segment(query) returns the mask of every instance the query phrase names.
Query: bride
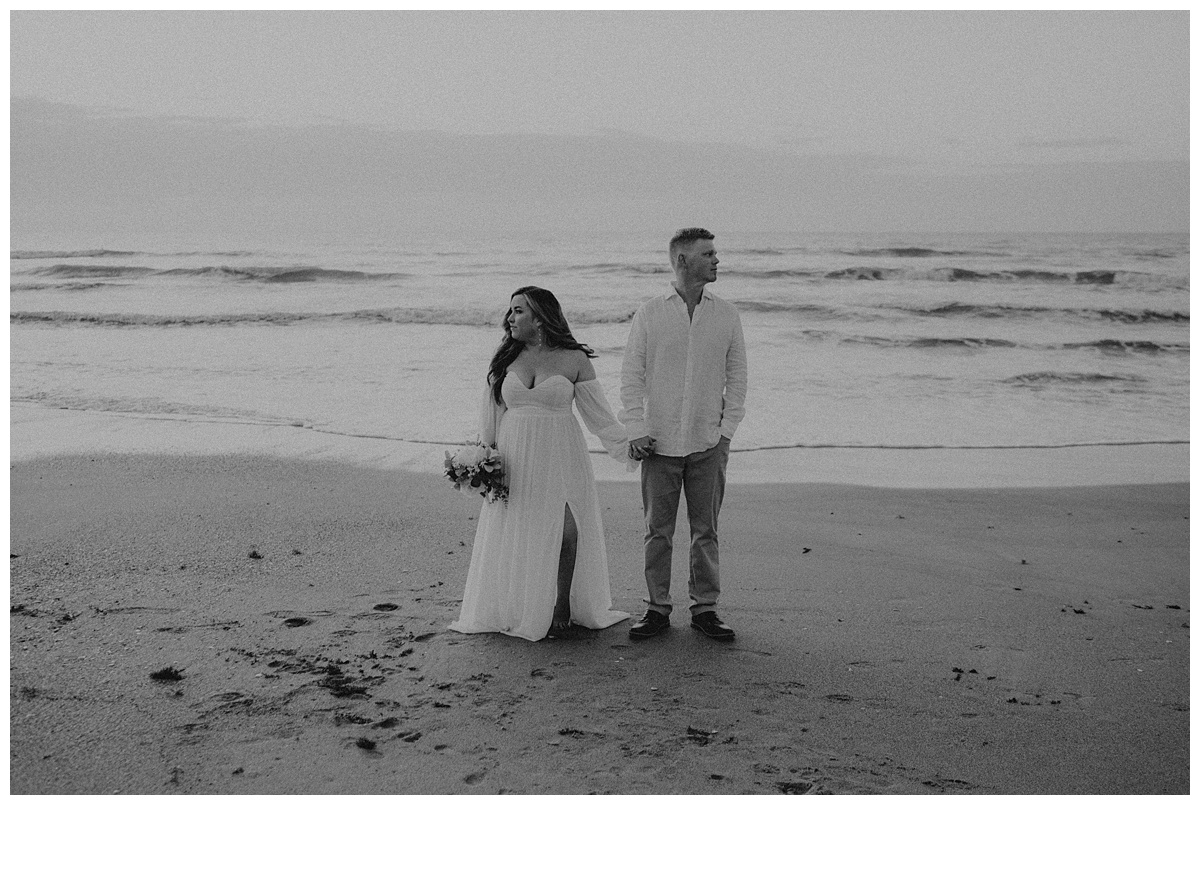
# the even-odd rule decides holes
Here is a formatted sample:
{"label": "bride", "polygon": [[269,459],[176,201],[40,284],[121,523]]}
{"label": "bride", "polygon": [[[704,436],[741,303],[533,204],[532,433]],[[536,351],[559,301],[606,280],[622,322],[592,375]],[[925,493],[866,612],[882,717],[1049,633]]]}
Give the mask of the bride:
{"label": "bride", "polygon": [[498,448],[509,486],[508,502],[483,501],[460,614],[450,628],[463,633],[498,632],[531,640],[565,637],[575,625],[601,630],[630,616],[613,610],[600,509],[585,440],[571,407],[573,402],[591,432],[597,435],[614,458],[627,460],[627,434],[610,409],[590,361],[593,351],[575,340],[554,294],[532,285],[514,292],[504,321],[505,337],[491,361],[480,419],[480,440]]}

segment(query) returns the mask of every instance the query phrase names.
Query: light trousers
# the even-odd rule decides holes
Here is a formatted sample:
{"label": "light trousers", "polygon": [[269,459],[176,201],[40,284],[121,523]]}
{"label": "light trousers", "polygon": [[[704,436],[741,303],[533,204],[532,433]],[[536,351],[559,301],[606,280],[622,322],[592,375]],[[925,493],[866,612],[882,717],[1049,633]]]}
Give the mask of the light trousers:
{"label": "light trousers", "polygon": [[681,490],[686,498],[690,534],[689,579],[690,612],[692,616],[714,609],[720,592],[718,536],[718,518],[724,494],[729,448],[729,439],[724,437],[709,450],[680,457],[653,454],[641,463],[641,486],[646,523],[645,546],[645,575],[649,595],[648,608],[668,616],[673,608],[670,600],[673,540]]}

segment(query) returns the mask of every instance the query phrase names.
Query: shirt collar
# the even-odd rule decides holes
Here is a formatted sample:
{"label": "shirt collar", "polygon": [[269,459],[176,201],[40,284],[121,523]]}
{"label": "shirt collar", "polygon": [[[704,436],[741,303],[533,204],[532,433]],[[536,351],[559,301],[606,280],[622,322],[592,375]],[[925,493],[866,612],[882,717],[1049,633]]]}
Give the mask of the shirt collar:
{"label": "shirt collar", "polygon": [[[682,301],[683,299],[675,287],[673,281],[668,284],[668,292],[663,296],[665,300],[669,301],[673,297],[677,297]],[[708,299],[712,297],[709,292],[706,285],[702,290],[701,301]]]}

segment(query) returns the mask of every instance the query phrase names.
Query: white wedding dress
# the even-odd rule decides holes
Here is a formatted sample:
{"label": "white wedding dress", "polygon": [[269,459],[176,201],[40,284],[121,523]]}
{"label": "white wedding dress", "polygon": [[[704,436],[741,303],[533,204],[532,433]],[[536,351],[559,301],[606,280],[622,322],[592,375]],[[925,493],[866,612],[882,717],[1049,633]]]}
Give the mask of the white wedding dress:
{"label": "white wedding dress", "polygon": [[627,440],[623,426],[615,419],[597,379],[576,383],[561,375],[550,376],[529,389],[511,372],[501,384],[505,406],[496,405],[490,387],[486,390],[480,429],[481,440],[498,448],[509,485],[508,503],[483,501],[460,614],[449,628],[464,633],[498,632],[535,641],[544,638],[550,628],[557,595],[557,574],[563,534],[564,508],[569,506],[578,529],[578,546],[570,597],[571,621],[584,627],[602,629],[629,617],[628,613],[613,611],[601,514],[586,443],[572,409],[573,402],[591,432],[599,436],[612,456],[625,461]]}

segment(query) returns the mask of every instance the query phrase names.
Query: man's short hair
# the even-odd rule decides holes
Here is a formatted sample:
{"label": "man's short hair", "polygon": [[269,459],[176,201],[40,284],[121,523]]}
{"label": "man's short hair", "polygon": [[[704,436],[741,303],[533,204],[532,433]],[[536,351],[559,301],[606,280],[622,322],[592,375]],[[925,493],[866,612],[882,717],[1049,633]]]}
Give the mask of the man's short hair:
{"label": "man's short hair", "polygon": [[671,239],[669,245],[669,256],[673,266],[677,256],[683,248],[698,240],[711,240],[715,239],[714,235],[704,228],[695,227],[679,229]]}

